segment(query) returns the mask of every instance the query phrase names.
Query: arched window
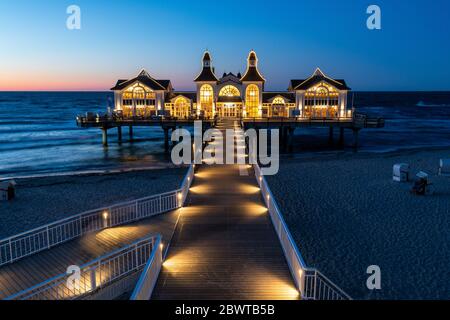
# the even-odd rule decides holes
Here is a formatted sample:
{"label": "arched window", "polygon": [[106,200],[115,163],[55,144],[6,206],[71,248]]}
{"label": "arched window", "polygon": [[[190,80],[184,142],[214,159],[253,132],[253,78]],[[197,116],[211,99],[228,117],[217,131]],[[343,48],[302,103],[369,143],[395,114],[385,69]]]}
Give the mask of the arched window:
{"label": "arched window", "polygon": [[229,97],[240,96],[240,92],[239,91],[236,87],[231,85],[226,85],[228,86],[223,87],[219,93],[219,96],[227,96]]}
{"label": "arched window", "polygon": [[318,118],[332,118],[337,117],[338,107],[339,92],[335,88],[330,85],[326,83],[322,83],[318,86],[310,89],[306,92],[305,101],[305,115]]}
{"label": "arched window", "polygon": [[204,114],[207,118],[211,118],[213,115],[213,105],[214,95],[212,86],[208,84],[204,84],[200,89],[200,103],[201,109],[204,113]]}
{"label": "arched window", "polygon": [[246,100],[247,116],[252,117],[258,117],[259,115],[259,89],[256,85],[252,84],[247,87],[246,94]]}
{"label": "arched window", "polygon": [[182,97],[178,97],[175,101],[174,106],[174,111],[172,115],[178,117],[188,117],[190,112],[189,111],[190,107],[190,103],[186,98]]}
{"label": "arched window", "polygon": [[276,97],[273,101],[272,104],[277,105],[283,105],[285,104],[285,100],[284,99],[280,97]]}
{"label": "arched window", "polygon": [[200,98],[202,106],[204,104],[210,105],[213,101],[213,89],[211,85],[206,85],[208,84],[204,85],[203,85],[200,90]]}

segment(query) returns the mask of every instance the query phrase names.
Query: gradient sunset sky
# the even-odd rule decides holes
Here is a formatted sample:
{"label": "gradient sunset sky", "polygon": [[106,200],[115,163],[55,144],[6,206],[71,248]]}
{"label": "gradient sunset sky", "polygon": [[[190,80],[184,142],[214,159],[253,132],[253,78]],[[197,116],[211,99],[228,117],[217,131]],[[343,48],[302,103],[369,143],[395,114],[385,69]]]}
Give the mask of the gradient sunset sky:
{"label": "gradient sunset sky", "polygon": [[[177,91],[194,89],[192,80],[199,72],[202,53],[207,48],[211,52],[217,76],[221,76],[223,72],[244,72],[249,50],[254,49],[258,54],[261,72],[268,81],[265,87],[269,90],[285,90],[290,79],[308,77],[317,66],[332,77],[345,79],[354,90],[450,90],[450,0],[388,0],[364,1],[357,0],[235,1],[156,0],[148,1],[73,0],[0,0],[0,90],[108,90],[117,80],[133,77],[144,67],[156,78],[171,79]],[[382,31],[371,31],[366,28],[366,8],[373,3],[382,8]],[[82,12],[82,29],[77,31],[66,30],[66,8],[72,4],[80,5]]]}

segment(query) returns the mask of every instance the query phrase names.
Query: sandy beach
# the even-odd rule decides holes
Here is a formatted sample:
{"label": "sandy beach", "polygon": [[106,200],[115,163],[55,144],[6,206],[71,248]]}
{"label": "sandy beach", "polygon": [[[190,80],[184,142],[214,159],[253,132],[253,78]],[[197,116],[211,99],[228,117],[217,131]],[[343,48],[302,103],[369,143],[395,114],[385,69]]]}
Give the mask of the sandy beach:
{"label": "sandy beach", "polygon": [[137,171],[122,173],[75,175],[17,179],[17,198],[10,202],[0,202],[0,239],[26,231],[81,212],[126,201],[174,190],[179,187],[186,172],[186,168],[174,168],[157,170]]}
{"label": "sandy beach", "polygon": [[[450,256],[450,178],[437,177],[439,158],[450,158],[450,151],[442,150],[419,151],[415,150],[384,154],[362,154],[340,153],[282,160],[279,174],[267,179],[297,243],[308,265],[317,268],[356,299],[450,299],[450,282],[449,278]],[[392,181],[392,164],[404,162],[410,163],[413,175],[422,170],[430,174],[436,193],[432,196],[421,197],[410,194],[411,183],[396,183]],[[381,291],[369,291],[366,286],[367,275],[366,270],[369,265],[379,265],[382,274]]]}

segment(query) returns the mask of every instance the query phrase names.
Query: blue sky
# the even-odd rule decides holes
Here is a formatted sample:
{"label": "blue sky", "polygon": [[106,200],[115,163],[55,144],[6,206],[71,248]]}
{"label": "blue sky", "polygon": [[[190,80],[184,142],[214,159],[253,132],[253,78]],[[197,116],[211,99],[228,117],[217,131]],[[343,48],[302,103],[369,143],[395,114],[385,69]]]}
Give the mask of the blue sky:
{"label": "blue sky", "polygon": [[[290,79],[308,77],[317,66],[334,78],[344,78],[354,90],[450,90],[450,0],[388,0],[366,1],[355,0],[239,1],[199,1],[163,0],[159,1],[55,0],[1,0],[0,5],[0,89],[32,90],[108,90],[117,79],[132,77],[144,66],[155,78],[170,78],[176,89],[193,89],[192,79],[199,73],[201,55],[206,48],[210,50],[217,73],[245,71],[246,59],[249,50],[256,49],[260,62],[260,69],[267,80],[266,88],[270,90],[286,90]],[[382,12],[382,31],[371,31],[366,28],[366,8],[372,4],[380,5]],[[66,30],[66,8],[72,4],[80,6],[82,13],[82,29],[78,31]]]}

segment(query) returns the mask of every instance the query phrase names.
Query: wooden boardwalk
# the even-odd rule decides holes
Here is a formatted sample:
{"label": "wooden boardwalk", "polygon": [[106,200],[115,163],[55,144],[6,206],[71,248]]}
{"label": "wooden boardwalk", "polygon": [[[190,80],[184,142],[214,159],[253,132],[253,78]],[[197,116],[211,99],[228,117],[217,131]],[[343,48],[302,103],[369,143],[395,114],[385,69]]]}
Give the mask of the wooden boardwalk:
{"label": "wooden boardwalk", "polygon": [[106,229],[101,231],[92,233],[50,249],[19,260],[11,264],[0,267],[0,299],[6,298],[14,294],[31,287],[58,275],[66,272],[68,266],[72,265],[76,265],[80,266],[110,252],[123,247],[151,234],[162,234],[165,247],[173,234],[180,210],[177,210],[172,212],[149,218],[136,223],[118,227]]}
{"label": "wooden boardwalk", "polygon": [[[252,299],[259,300],[278,299],[283,300],[299,298],[281,247],[261,197],[252,169],[246,166],[245,170],[248,175],[241,177],[239,165],[200,166],[188,197],[187,206],[183,210],[159,278],[152,299],[210,299],[237,300]],[[231,126],[225,123],[222,128]]]}

